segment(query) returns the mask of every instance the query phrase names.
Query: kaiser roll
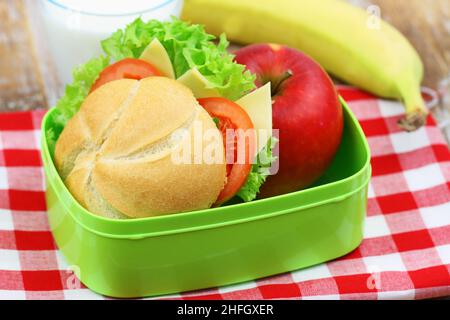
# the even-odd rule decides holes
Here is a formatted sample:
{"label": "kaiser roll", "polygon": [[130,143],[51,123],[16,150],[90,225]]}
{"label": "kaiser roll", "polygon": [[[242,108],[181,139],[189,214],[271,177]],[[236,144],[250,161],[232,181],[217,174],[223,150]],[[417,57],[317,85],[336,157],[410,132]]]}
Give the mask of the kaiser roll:
{"label": "kaiser roll", "polygon": [[[127,79],[110,82],[99,88],[88,96],[75,116],[67,123],[56,144],[54,159],[57,169],[69,190],[79,203],[92,213],[111,218],[137,218],[175,213],[208,208],[214,203],[225,183],[226,173],[222,138],[214,147],[221,161],[210,162],[200,161],[194,162],[194,152],[187,162],[174,162],[174,152],[180,152],[183,145],[195,139],[194,124],[202,124],[202,129],[220,133],[211,117],[197,102],[192,93],[187,87],[171,79],[160,77],[150,77],[140,81]],[[186,134],[174,134],[179,131]]]}

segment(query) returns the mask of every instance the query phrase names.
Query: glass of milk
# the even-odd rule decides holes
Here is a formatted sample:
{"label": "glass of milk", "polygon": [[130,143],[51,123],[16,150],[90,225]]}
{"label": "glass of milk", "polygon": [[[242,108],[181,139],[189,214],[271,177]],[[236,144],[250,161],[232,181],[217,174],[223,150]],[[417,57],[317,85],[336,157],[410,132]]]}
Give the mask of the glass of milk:
{"label": "glass of milk", "polygon": [[40,0],[40,6],[47,35],[49,49],[55,62],[60,81],[64,84],[70,83],[72,79],[72,71],[74,67],[102,53],[100,42],[116,30],[125,26],[140,16],[145,21],[150,19],[169,20],[171,16],[179,17],[184,0],[54,0]]}

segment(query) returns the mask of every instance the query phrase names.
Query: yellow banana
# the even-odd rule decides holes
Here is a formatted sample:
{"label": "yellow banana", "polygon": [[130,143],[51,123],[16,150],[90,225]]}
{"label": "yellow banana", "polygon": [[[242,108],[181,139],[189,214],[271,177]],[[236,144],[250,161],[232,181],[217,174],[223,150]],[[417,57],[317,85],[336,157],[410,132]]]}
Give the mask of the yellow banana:
{"label": "yellow banana", "polygon": [[318,61],[327,71],[345,81],[382,97],[403,100],[406,107],[406,117],[399,122],[401,127],[409,131],[417,129],[425,123],[427,112],[420,91],[420,86],[423,76],[423,65],[418,54],[405,37],[391,25],[370,15],[365,11],[340,0],[186,0],[182,15],[183,19],[196,23],[204,24],[208,32],[218,35],[224,32],[230,40],[245,44],[260,42],[279,43],[300,49]]}

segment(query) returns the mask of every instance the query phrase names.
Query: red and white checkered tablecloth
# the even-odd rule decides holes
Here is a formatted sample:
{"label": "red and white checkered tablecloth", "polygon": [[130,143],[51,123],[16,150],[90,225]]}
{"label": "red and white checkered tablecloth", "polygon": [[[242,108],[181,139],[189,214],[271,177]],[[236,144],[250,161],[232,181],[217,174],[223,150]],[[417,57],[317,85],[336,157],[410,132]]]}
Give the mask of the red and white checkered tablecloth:
{"label": "red and white checkered tablecloth", "polygon": [[[365,239],[358,249],[344,257],[328,263],[297,271],[236,285],[170,296],[171,298],[192,299],[208,298],[217,299],[390,299],[417,299],[441,296],[450,296],[450,154],[446,143],[431,116],[425,128],[412,133],[406,133],[399,130],[396,123],[403,113],[401,105],[395,102],[378,100],[364,93],[348,87],[341,87],[340,91],[360,121],[367,136],[372,153],[373,177],[370,184]],[[39,150],[40,123],[45,111],[0,114],[0,299],[104,299],[79,283],[55,245],[48,225],[44,192],[44,181]]]}

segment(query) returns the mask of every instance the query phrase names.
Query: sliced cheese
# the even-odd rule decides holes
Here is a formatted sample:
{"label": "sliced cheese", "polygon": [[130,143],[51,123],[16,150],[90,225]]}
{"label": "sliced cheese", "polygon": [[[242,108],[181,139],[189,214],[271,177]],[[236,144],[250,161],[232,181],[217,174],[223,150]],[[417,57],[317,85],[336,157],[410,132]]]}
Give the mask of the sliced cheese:
{"label": "sliced cheese", "polygon": [[211,87],[210,83],[196,68],[192,68],[176,80],[178,81],[186,86],[191,89],[193,93],[196,98],[216,97],[220,97],[219,91]]}
{"label": "sliced cheese", "polygon": [[175,79],[175,76],[172,63],[171,62],[169,56],[167,52],[163,46],[156,37],[147,47],[139,58],[151,64],[159,70],[163,75],[172,79]]}
{"label": "sliced cheese", "polygon": [[259,153],[266,145],[269,139],[272,135],[272,103],[270,82],[267,84],[243,97],[235,102],[239,105],[246,111],[253,123],[256,132],[257,152]]}

